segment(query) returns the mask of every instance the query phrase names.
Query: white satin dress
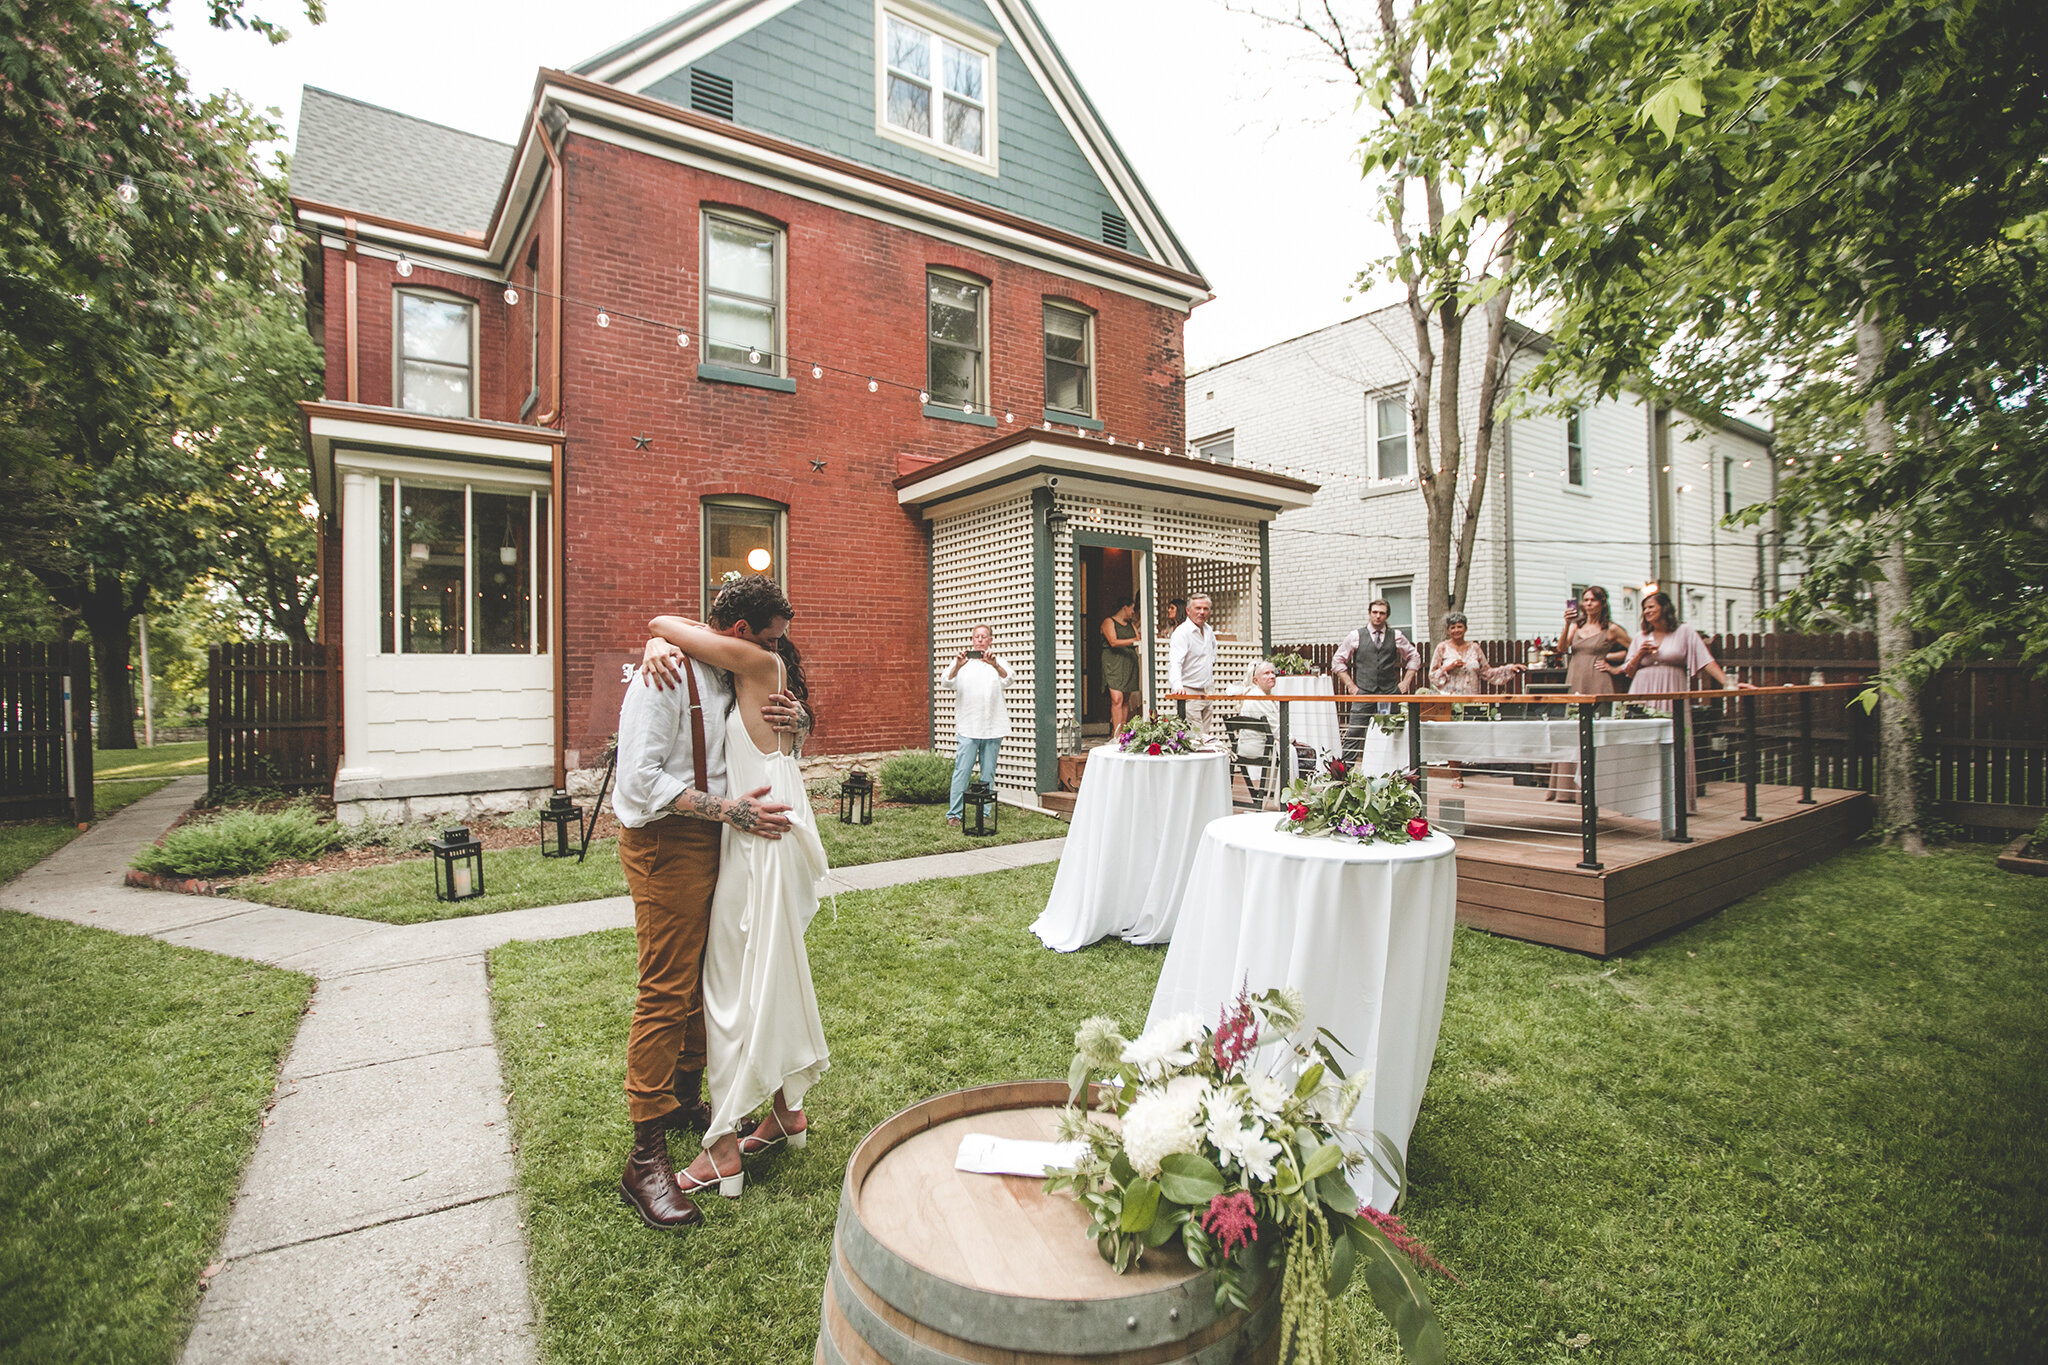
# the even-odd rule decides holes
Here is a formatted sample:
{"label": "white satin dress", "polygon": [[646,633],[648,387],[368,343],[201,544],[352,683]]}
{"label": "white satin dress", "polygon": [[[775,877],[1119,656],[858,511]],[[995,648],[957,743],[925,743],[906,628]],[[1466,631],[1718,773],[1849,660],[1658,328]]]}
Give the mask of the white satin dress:
{"label": "white satin dress", "polygon": [[703,976],[703,1005],[707,1036],[707,1092],[714,1113],[704,1145],[729,1132],[780,1088],[790,1109],[801,1108],[806,1091],[829,1067],[829,1055],[812,984],[804,935],[819,906],[815,884],[829,869],[796,757],[778,752],[762,753],[743,723],[732,723],[726,729],[728,791],[739,793],[770,787],[768,800],[788,804],[792,828],[776,841],[728,828],[724,829],[719,882],[714,896]]}

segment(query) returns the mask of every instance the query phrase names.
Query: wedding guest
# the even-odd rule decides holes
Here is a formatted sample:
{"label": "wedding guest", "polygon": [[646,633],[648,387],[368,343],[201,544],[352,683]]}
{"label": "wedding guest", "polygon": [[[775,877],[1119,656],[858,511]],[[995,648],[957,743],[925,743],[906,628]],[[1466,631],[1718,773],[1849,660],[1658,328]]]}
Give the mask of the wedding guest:
{"label": "wedding guest", "polygon": [[[1169,692],[1207,693],[1212,689],[1217,649],[1215,633],[1207,625],[1212,605],[1207,595],[1199,594],[1186,601],[1186,618],[1172,633],[1169,650]],[[1192,729],[1198,734],[1205,734],[1209,703],[1205,700],[1186,701],[1186,715]]]}
{"label": "wedding guest", "polygon": [[965,791],[978,761],[981,781],[991,786],[995,784],[999,746],[1009,731],[1003,690],[1010,674],[993,650],[992,627],[979,623],[970,632],[970,647],[961,651],[945,678],[954,692],[954,716],[957,747],[947,818],[949,825],[961,825]]}
{"label": "wedding guest", "polygon": [[[1369,605],[1368,625],[1349,634],[1338,647],[1330,668],[1340,693],[1374,695],[1412,692],[1422,669],[1419,651],[1400,631],[1389,627],[1390,607],[1385,599],[1374,599]],[[1368,706],[1354,705],[1346,708],[1348,715],[1343,742],[1347,758],[1354,763],[1360,759],[1370,723]],[[1380,703],[1376,709],[1383,712],[1389,709],[1389,703]]]}
{"label": "wedding guest", "polygon": [[1142,711],[1142,679],[1135,623],[1136,607],[1132,597],[1122,595],[1115,603],[1110,614],[1101,623],[1099,629],[1104,641],[1101,653],[1103,683],[1109,695],[1112,731],[1120,731],[1126,721]]}
{"label": "wedding guest", "polygon": [[[1689,689],[1694,675],[1706,674],[1718,688],[1747,687],[1730,682],[1695,629],[1680,622],[1673,598],[1663,590],[1648,595],[1644,600],[1641,623],[1642,633],[1628,650],[1622,672],[1633,680],[1632,693],[1680,692]],[[1688,814],[1697,810],[1696,758],[1689,730],[1685,756],[1685,797]],[[1675,703],[1670,701],[1648,701],[1644,705],[1670,713]]]}
{"label": "wedding guest", "polygon": [[1187,598],[1172,598],[1166,605],[1164,622],[1161,628],[1161,634],[1170,636],[1186,618]]}
{"label": "wedding guest", "polygon": [[[1632,638],[1626,630],[1612,620],[1607,589],[1597,585],[1585,588],[1572,608],[1567,609],[1561,639],[1566,652],[1566,692],[1577,695],[1611,695],[1619,690],[1615,684]],[[1569,762],[1555,763],[1546,800],[1576,802],[1578,798],[1578,764]]]}
{"label": "wedding guest", "polygon": [[[1486,665],[1483,651],[1478,642],[1467,642],[1468,619],[1461,613],[1452,612],[1445,617],[1445,638],[1434,649],[1428,674],[1431,684],[1440,692],[1456,695],[1478,695],[1482,690],[1482,684],[1497,684],[1509,680],[1525,670],[1519,662],[1491,668]],[[1448,764],[1454,787],[1464,787],[1460,760],[1453,759]]]}
{"label": "wedding guest", "polygon": [[[1263,658],[1254,661],[1248,669],[1244,680],[1236,691],[1247,699],[1239,704],[1239,716],[1265,721],[1271,736],[1263,745],[1256,733],[1240,733],[1238,740],[1238,757],[1245,768],[1248,780],[1255,786],[1265,782],[1265,763],[1271,746],[1277,745],[1280,732],[1281,703],[1274,699],[1278,676],[1277,669],[1271,661]],[[1296,740],[1290,743],[1295,752],[1295,761],[1291,770],[1283,774],[1283,779],[1315,766],[1316,756],[1313,747]]]}

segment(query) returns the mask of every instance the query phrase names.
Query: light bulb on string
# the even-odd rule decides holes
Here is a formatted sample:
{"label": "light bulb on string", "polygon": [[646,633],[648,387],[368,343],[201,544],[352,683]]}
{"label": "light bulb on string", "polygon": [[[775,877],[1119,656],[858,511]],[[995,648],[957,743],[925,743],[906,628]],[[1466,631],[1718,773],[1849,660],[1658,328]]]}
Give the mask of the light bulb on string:
{"label": "light bulb on string", "polygon": [[815,379],[822,379],[822,367],[815,365],[812,368],[812,377]]}
{"label": "light bulb on string", "polygon": [[750,349],[748,353],[748,360],[749,364],[758,365],[761,361],[761,352],[757,349]]}
{"label": "light bulb on string", "polygon": [[136,203],[139,198],[139,191],[132,178],[124,176],[116,190],[117,197],[122,203],[131,205]]}
{"label": "light bulb on string", "polygon": [[508,285],[502,293],[507,306],[517,306],[520,297],[517,288]]}
{"label": "light bulb on string", "polygon": [[878,391],[878,385],[877,381],[870,379],[867,383],[868,391],[872,394]]}
{"label": "light bulb on string", "polygon": [[1752,460],[1746,458],[1742,463],[1742,468],[1749,468],[1752,464]]}
{"label": "light bulb on string", "polygon": [[680,331],[677,334],[677,343],[680,348],[687,349],[690,343],[687,333]]}
{"label": "light bulb on string", "polygon": [[974,415],[974,406],[970,401],[962,405],[963,414],[970,416]]}
{"label": "light bulb on string", "polygon": [[1014,412],[1006,412],[1004,418],[1005,424],[1014,424],[1015,418]]}
{"label": "light bulb on string", "polygon": [[929,392],[920,390],[919,393],[919,401],[921,405],[928,405],[930,401]]}
{"label": "light bulb on string", "polygon": [[413,264],[405,254],[401,253],[395,266],[396,273],[402,277],[410,277],[413,273]]}
{"label": "light bulb on string", "polygon": [[608,313],[604,311],[599,311],[596,316],[596,322],[598,327],[607,329],[610,325],[610,319]]}
{"label": "light bulb on string", "polygon": [[274,219],[268,229],[268,236],[272,243],[281,245],[287,238],[287,229],[281,220]]}
{"label": "light bulb on string", "polygon": [[1137,444],[1137,449],[1141,451],[1145,450],[1145,442],[1141,440]]}

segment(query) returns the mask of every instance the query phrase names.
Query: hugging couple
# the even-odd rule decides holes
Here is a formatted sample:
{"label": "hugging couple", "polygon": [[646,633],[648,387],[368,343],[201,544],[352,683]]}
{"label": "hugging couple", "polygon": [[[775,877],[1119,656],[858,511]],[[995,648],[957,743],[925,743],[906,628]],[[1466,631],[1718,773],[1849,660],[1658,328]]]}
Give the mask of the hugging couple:
{"label": "hugging couple", "polygon": [[[691,1195],[712,1188],[731,1199],[742,1192],[743,1161],[780,1145],[805,1146],[804,1094],[830,1064],[802,937],[817,908],[815,883],[828,869],[794,750],[812,724],[801,658],[786,633],[794,609],[774,579],[753,575],[730,580],[714,599],[707,623],[660,616],[620,712],[614,810],[622,827],[619,855],[635,908],[639,979],[624,1082],[634,1139],[620,1187],[621,1197],[650,1228],[675,1231],[703,1221]],[[674,1171],[667,1146],[670,1131],[703,1131],[704,1149],[684,1172]],[[757,1125],[749,1117],[765,1100],[773,1104]]]}

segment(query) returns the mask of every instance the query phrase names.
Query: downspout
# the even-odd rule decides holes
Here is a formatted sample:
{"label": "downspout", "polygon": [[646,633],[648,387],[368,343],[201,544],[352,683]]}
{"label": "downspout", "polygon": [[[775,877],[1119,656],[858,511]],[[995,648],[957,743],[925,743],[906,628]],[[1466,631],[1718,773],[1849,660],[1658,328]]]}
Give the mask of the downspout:
{"label": "downspout", "polygon": [[356,220],[352,217],[344,217],[345,245],[345,299],[344,303],[346,400],[351,403],[360,403],[358,341],[358,260]]}
{"label": "downspout", "polygon": [[1513,504],[1514,479],[1512,433],[1514,419],[1508,418],[1502,423],[1503,541],[1502,557],[1503,587],[1505,610],[1506,638],[1511,641],[1518,640],[1516,601]]}
{"label": "downspout", "polygon": [[[566,621],[566,530],[565,471],[567,442],[556,447],[551,476],[553,554],[550,558],[550,607],[553,641],[554,763],[553,787],[560,789],[567,786]],[[536,426],[560,426],[563,358],[563,238],[565,170],[537,110],[532,128],[550,166],[550,294],[554,354],[551,374],[549,406],[533,420]]]}

